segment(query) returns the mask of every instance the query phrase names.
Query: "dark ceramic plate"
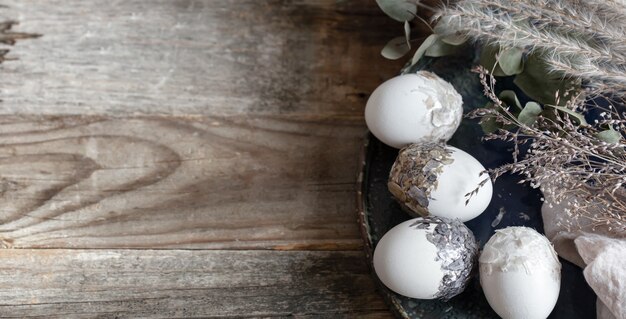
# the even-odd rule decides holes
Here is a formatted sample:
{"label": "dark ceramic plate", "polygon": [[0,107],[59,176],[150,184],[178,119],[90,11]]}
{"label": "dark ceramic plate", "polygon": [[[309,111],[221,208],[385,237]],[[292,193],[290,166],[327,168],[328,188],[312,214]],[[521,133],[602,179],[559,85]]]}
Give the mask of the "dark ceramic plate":
{"label": "dark ceramic plate", "polygon": [[[366,253],[371,266],[373,250],[380,238],[392,227],[410,218],[392,198],[387,189],[387,178],[398,151],[385,145],[370,135],[366,139],[362,155],[362,168],[358,187],[359,220],[365,245]],[[493,198],[487,210],[478,217],[466,223],[473,232],[482,247],[496,230],[510,226],[527,226],[543,233],[541,214],[541,195],[539,191],[518,183],[518,176],[505,175],[497,180],[494,186]],[[376,278],[380,291],[398,318],[426,318],[430,319],[451,318],[498,318],[487,303],[480,286],[478,279],[475,275],[465,292],[446,302],[435,300],[421,300],[404,297],[389,290]],[[549,318],[580,319],[596,318],[595,306],[596,296],[586,283],[580,268],[562,259],[563,266],[561,290],[557,304]],[[432,71],[453,84],[463,97],[465,112],[472,108],[481,106],[485,103],[477,76],[469,71],[472,62],[468,59],[435,59],[426,61],[417,68]],[[477,122],[465,119],[449,144],[464,150],[476,158],[487,168],[493,168],[510,161],[510,145],[504,143],[491,141],[487,142],[481,140],[482,131]]]}

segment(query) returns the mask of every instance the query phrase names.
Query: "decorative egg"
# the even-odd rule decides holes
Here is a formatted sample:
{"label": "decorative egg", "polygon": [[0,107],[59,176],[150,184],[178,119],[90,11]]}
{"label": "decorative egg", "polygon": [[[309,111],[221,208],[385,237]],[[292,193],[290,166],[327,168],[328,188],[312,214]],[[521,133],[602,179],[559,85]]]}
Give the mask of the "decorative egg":
{"label": "decorative egg", "polygon": [[427,71],[421,71],[416,73],[401,75],[393,78],[383,83],[372,93],[367,102],[365,110],[365,120],[370,131],[380,140],[387,145],[397,148],[401,148],[411,143],[424,142],[444,142],[450,139],[460,124],[463,112],[462,103],[462,98],[451,84],[442,79],[435,74]]}
{"label": "decorative egg", "polygon": [[384,285],[395,292],[408,297],[422,299],[440,299],[447,300],[460,293],[464,290],[471,276],[478,252],[478,247],[472,232],[461,222],[433,216],[431,217],[417,218],[406,221],[389,230],[379,241],[374,252],[373,261],[375,272]]}
{"label": "decorative egg", "polygon": [[486,298],[493,310],[504,319],[546,319],[556,304],[560,288],[561,265],[555,252],[548,239],[529,227],[509,227],[497,231],[485,245],[482,253],[479,258],[480,280]]}
{"label": "decorative egg", "polygon": [[491,180],[485,169],[480,162],[465,152],[454,147],[438,143],[425,143],[423,144],[411,144],[400,151],[391,169],[388,184],[388,189],[400,204],[411,214],[417,216],[425,216],[429,214],[445,218],[458,219],[464,222],[472,219],[481,214],[488,206],[492,198],[493,188]]}

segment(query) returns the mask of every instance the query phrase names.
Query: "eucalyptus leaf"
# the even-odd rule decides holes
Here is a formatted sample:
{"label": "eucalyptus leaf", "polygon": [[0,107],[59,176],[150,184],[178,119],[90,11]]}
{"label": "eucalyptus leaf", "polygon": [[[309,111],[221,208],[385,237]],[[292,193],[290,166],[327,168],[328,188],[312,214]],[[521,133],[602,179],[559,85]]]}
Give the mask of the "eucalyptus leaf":
{"label": "eucalyptus leaf", "polygon": [[480,125],[484,133],[487,134],[492,133],[498,130],[500,127],[497,122],[495,116],[486,116],[480,121]]}
{"label": "eucalyptus leaf", "polygon": [[[496,122],[496,117],[492,115],[486,115],[481,118],[481,119],[479,123],[484,133],[487,134],[492,133],[503,127],[502,126],[501,123]],[[490,109],[496,109],[495,105],[491,102],[487,102],[483,107],[483,108]]]}
{"label": "eucalyptus leaf", "polygon": [[467,36],[457,32],[451,33],[448,29],[448,24],[451,19],[447,16],[442,16],[434,27],[433,32],[436,34],[442,35],[445,34],[445,36],[442,36],[442,41],[448,44],[453,45],[461,45],[467,41]]}
{"label": "eucalyptus leaf", "polygon": [[542,110],[541,106],[537,103],[532,101],[527,103],[521,111],[518,116],[518,120],[522,123],[528,126],[532,126],[536,121],[539,115],[541,114]]}
{"label": "eucalyptus leaf", "polygon": [[411,29],[409,21],[405,21],[404,24],[404,31],[405,35],[406,43],[409,48],[411,47],[410,42]]}
{"label": "eucalyptus leaf", "polygon": [[436,24],[434,25],[433,29],[433,33],[441,35],[446,34],[446,36],[452,33],[456,32],[455,28],[450,28],[451,17],[445,15],[441,17],[440,17]]}
{"label": "eucalyptus leaf", "polygon": [[614,144],[619,142],[622,137],[620,133],[619,132],[612,129],[608,129],[600,132],[596,134],[596,137],[601,140],[608,143]]}
{"label": "eucalyptus leaf", "polygon": [[545,106],[554,108],[562,112],[566,113],[575,118],[576,118],[580,125],[585,126],[589,125],[585,118],[583,114],[578,113],[572,110],[562,106],[553,105],[549,104],[545,104]]}
{"label": "eucalyptus leaf", "polygon": [[[516,75],[514,82],[522,91],[532,99],[542,104],[556,104],[555,92],[564,92],[568,89],[574,87],[580,87],[580,81],[564,79],[558,75],[548,72],[545,62],[539,57],[535,55],[531,55],[526,61],[524,65],[524,69],[522,73]],[[563,105],[568,101],[561,99],[559,104]]]}
{"label": "eucalyptus leaf", "polygon": [[450,35],[442,37],[442,41],[445,43],[456,46],[463,44],[467,41],[467,37],[463,35]]}
{"label": "eucalyptus leaf", "polygon": [[516,47],[505,49],[500,52],[497,59],[498,64],[503,72],[507,75],[513,75],[521,73],[523,70],[523,50]]}
{"label": "eucalyptus leaf", "polygon": [[498,98],[508,105],[509,106],[515,105],[520,112],[523,109],[519,100],[515,92],[511,90],[504,90],[499,94]]}
{"label": "eucalyptus leaf", "polygon": [[439,37],[439,36],[435,34],[431,34],[431,35],[427,37],[416,51],[412,59],[411,65],[413,65],[417,63],[424,55],[427,49],[435,43]]}
{"label": "eucalyptus leaf", "polygon": [[408,21],[412,20],[417,12],[417,7],[414,1],[400,0],[375,0],[383,12],[393,19],[401,22]]}
{"label": "eucalyptus leaf", "polygon": [[442,41],[442,38],[438,38],[425,52],[424,55],[431,57],[438,57],[454,55],[461,51],[462,47],[451,45],[446,43]]}
{"label": "eucalyptus leaf", "polygon": [[381,55],[386,58],[391,60],[395,60],[400,58],[409,52],[411,48],[407,44],[405,37],[396,37],[389,41],[381,51]]}
{"label": "eucalyptus leaf", "polygon": [[499,52],[499,46],[493,45],[487,45],[482,47],[480,57],[480,64],[491,73],[495,76],[507,76],[507,74],[503,71],[498,63],[497,56]]}

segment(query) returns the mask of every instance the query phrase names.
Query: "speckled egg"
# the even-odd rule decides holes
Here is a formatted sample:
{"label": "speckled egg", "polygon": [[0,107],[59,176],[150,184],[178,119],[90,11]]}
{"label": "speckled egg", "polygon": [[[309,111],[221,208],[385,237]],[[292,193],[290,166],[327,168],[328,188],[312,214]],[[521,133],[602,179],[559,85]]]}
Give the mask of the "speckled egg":
{"label": "speckled egg", "polygon": [[383,83],[372,93],[367,102],[365,110],[365,120],[370,131],[380,140],[387,145],[397,148],[403,147],[410,143],[448,141],[452,136],[460,124],[463,112],[462,103],[462,98],[451,84],[442,79],[435,74],[427,71],[421,71],[416,73],[401,75],[393,78]]}
{"label": "speckled egg", "polygon": [[390,289],[404,296],[421,299],[450,299],[464,290],[470,278],[478,252],[478,247],[472,232],[461,222],[433,216],[416,218],[406,221],[389,230],[379,241],[374,252],[373,261],[375,272],[382,283]]}

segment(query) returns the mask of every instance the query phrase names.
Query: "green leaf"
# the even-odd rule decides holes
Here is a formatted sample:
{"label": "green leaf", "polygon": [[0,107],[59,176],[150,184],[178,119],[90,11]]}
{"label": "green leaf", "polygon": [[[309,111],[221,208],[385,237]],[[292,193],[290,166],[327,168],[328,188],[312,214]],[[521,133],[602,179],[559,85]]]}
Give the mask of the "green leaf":
{"label": "green leaf", "polygon": [[601,140],[608,143],[615,144],[619,142],[622,137],[620,133],[619,132],[612,129],[608,129],[600,132],[596,134],[596,137]]}
{"label": "green leaf", "polygon": [[406,43],[409,48],[411,47],[410,42],[410,38],[411,30],[409,21],[405,21],[404,26],[404,31],[405,35]]}
{"label": "green leaf", "polygon": [[442,37],[442,41],[445,43],[452,45],[457,46],[464,44],[467,40],[467,37],[463,35],[447,35],[449,36]]}
{"label": "green leaf", "polygon": [[442,38],[438,38],[425,52],[424,55],[431,57],[438,57],[454,55],[458,53],[463,48],[448,44],[442,41]]}
{"label": "green leaf", "polygon": [[415,65],[422,57],[428,48],[434,44],[437,40],[439,36],[435,34],[432,34],[426,38],[421,45],[416,51],[412,59],[411,65]]}
{"label": "green leaf", "polygon": [[403,0],[375,0],[383,12],[393,19],[401,22],[408,21],[412,20],[417,12],[417,7],[415,3],[411,1]]}
{"label": "green leaf", "polygon": [[487,134],[492,133],[498,130],[500,127],[497,122],[495,116],[486,116],[481,119],[480,124],[481,127],[484,133]]}
{"label": "green leaf", "polygon": [[[482,117],[479,123],[484,133],[487,134],[495,132],[497,129],[501,128],[502,125],[496,121],[496,119],[495,115],[487,114]],[[496,109],[495,105],[491,102],[487,102],[483,107],[483,108],[488,109]]]}
{"label": "green leaf", "polygon": [[410,47],[406,43],[405,37],[396,37],[389,41],[381,51],[381,55],[386,58],[391,60],[395,60],[400,58],[410,51]]}
{"label": "green leaf", "polygon": [[576,112],[572,110],[565,107],[554,105],[549,104],[545,104],[545,106],[554,108],[560,111],[568,114],[573,117],[577,119],[580,125],[585,126],[589,125],[588,124],[588,123],[585,119],[584,115]]}
{"label": "green leaf", "polygon": [[514,91],[510,90],[504,90],[499,94],[498,98],[504,102],[507,106],[513,106],[513,105],[517,107],[517,109],[521,111],[523,109],[519,100],[516,95]]}
{"label": "green leaf", "polygon": [[466,35],[455,32],[450,34],[449,30],[447,30],[449,18],[445,16],[440,19],[434,27],[433,33],[441,35],[444,34],[448,34],[444,36],[443,35],[441,40],[445,43],[456,46],[465,43],[468,39]]}
{"label": "green leaf", "polygon": [[482,48],[480,59],[480,64],[496,76],[508,76],[518,74],[522,72],[524,66],[522,58],[523,56],[523,50],[514,47],[502,50],[498,45],[488,45]]}
{"label": "green leaf", "polygon": [[453,20],[450,16],[448,16],[444,15],[438,19],[436,23],[433,27],[433,33],[441,35],[446,34],[444,35],[448,36],[452,34],[458,34],[459,31],[455,27],[451,27],[450,25]]}
{"label": "green leaf", "polygon": [[480,62],[479,63],[495,76],[505,76],[507,75],[501,68],[497,62],[497,55],[499,51],[499,47],[494,45],[487,45],[481,48]]}
{"label": "green leaf", "polygon": [[[556,104],[555,92],[563,92],[573,87],[580,87],[580,80],[569,80],[548,72],[545,62],[539,57],[535,55],[531,55],[525,63],[523,72],[515,76],[514,82],[522,91],[532,99],[542,104]],[[568,101],[561,99],[559,104],[563,105]]]}
{"label": "green leaf", "polygon": [[522,123],[528,126],[532,126],[536,121],[538,116],[541,114],[542,110],[541,106],[537,103],[532,101],[527,103],[526,104],[524,108],[523,108],[518,116],[518,120]]}
{"label": "green leaf", "polygon": [[503,72],[507,75],[513,75],[521,73],[523,70],[523,63],[522,59],[523,55],[523,50],[515,47],[513,47],[501,51],[498,56],[498,64]]}

